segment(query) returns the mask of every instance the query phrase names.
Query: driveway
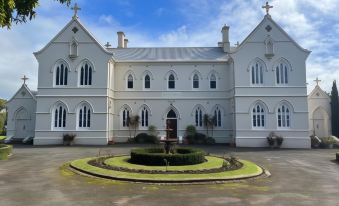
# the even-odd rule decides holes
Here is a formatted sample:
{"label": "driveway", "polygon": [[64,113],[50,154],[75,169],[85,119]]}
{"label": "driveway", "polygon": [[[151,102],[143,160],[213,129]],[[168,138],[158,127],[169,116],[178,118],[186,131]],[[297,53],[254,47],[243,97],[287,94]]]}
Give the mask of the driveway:
{"label": "driveway", "polygon": [[98,155],[99,151],[105,153],[125,154],[138,145],[114,145],[105,147],[62,147],[58,146],[50,147],[16,146],[14,150],[14,155],[7,161],[0,161],[0,206],[7,206],[58,206],[97,205],[104,206],[108,205],[127,206],[135,205],[142,206],[153,206],[182,205],[186,206],[209,205],[273,205],[278,206],[313,205],[330,206],[339,205],[339,164],[333,162],[336,150],[280,150],[258,149],[232,149],[221,145],[201,147],[208,152],[221,155],[225,153],[237,155],[237,157],[250,160],[268,169],[271,173],[272,177],[232,182],[216,185],[181,185],[177,186],[128,183],[94,179],[73,174],[59,168],[64,163],[74,159]]}

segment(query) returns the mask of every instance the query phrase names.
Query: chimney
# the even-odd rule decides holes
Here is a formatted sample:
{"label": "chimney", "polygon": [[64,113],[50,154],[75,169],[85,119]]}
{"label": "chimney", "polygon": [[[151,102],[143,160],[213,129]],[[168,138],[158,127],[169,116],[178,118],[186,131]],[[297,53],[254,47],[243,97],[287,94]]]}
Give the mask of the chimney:
{"label": "chimney", "polygon": [[229,33],[229,26],[224,25],[222,28],[221,32],[222,34],[222,43],[224,52],[225,52],[229,53],[230,51]]}
{"label": "chimney", "polygon": [[124,39],[124,48],[127,48],[128,46],[128,39]]}
{"label": "chimney", "polygon": [[118,48],[124,48],[124,42],[125,36],[124,32],[120,31],[118,33],[117,31],[118,39]]}

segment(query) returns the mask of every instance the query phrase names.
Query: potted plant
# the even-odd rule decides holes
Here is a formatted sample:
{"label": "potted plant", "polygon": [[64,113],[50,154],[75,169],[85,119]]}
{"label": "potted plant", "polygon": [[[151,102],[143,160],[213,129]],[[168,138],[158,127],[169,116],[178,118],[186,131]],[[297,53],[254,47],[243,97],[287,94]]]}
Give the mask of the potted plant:
{"label": "potted plant", "polygon": [[76,134],[63,134],[63,144],[69,146],[73,145],[74,144],[74,140],[76,136]]}
{"label": "potted plant", "polygon": [[274,140],[275,136],[275,133],[274,132],[270,132],[267,138],[268,145],[272,148],[273,148],[275,143],[275,138]]}
{"label": "potted plant", "polygon": [[277,135],[276,137],[277,147],[280,148],[282,144],[284,139],[283,138],[282,136]]}

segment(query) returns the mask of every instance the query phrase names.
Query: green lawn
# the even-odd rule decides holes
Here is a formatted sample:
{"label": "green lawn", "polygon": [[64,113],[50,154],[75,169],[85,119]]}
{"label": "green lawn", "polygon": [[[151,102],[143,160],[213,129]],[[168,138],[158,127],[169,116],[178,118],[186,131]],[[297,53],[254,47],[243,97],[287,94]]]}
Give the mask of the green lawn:
{"label": "green lawn", "polygon": [[[148,166],[129,163],[128,161],[130,158],[130,156],[117,156],[119,157],[110,158],[106,160],[105,159],[105,164],[112,166],[121,167],[131,169],[156,170],[161,170],[165,171],[167,167],[163,166]],[[204,158],[208,161],[200,164],[184,166],[171,166],[166,170],[194,170],[213,169],[222,167],[223,161],[225,161],[221,158],[211,156],[207,156]]]}
{"label": "green lawn", "polygon": [[70,163],[72,166],[81,170],[89,172],[95,175],[100,175],[105,176],[109,178],[113,178],[122,180],[127,179],[132,179],[138,181],[160,181],[158,182],[165,181],[171,181],[175,182],[182,181],[207,180],[211,181],[224,180],[228,180],[245,178],[258,176],[263,173],[262,168],[251,162],[244,160],[239,160],[243,163],[243,167],[237,170],[220,172],[216,173],[196,174],[150,174],[136,173],[117,171],[105,169],[93,166],[86,163],[91,160],[95,158],[86,158],[84,159],[75,160]]}
{"label": "green lawn", "polygon": [[6,139],[6,136],[0,136],[0,141]]}

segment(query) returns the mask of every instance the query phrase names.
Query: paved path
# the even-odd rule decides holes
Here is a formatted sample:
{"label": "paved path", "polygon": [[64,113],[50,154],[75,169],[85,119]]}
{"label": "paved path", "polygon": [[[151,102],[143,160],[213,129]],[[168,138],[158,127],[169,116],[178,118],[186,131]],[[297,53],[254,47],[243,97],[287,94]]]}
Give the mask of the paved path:
{"label": "paved path", "polygon": [[142,206],[159,206],[176,205],[193,206],[204,205],[208,206],[229,205],[266,205],[283,206],[308,205],[332,206],[339,205],[339,165],[332,161],[335,157],[335,150],[281,150],[249,149],[231,149],[220,146],[203,147],[206,151],[216,154],[231,153],[241,158],[251,160],[269,169],[273,176],[269,178],[228,183],[220,185],[193,185],[179,186],[136,184],[95,180],[65,172],[58,168],[65,162],[74,159],[97,155],[99,151],[113,153],[128,153],[134,145],[116,145],[109,147],[39,147],[23,146],[14,148],[14,155],[7,161],[0,161],[0,206],[64,206],[93,205],[104,206],[108,205],[127,206],[137,205]]}

